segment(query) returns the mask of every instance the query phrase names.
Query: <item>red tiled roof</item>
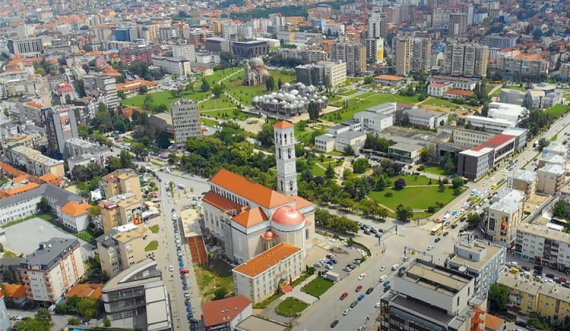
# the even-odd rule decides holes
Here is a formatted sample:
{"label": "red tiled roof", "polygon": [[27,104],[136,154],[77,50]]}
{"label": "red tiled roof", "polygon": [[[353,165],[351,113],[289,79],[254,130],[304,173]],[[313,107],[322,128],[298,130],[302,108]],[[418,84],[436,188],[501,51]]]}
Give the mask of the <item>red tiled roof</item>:
{"label": "red tiled roof", "polygon": [[312,202],[305,199],[299,196],[294,195],[296,196],[291,196],[296,202],[296,208],[297,210],[302,209],[309,206],[312,206],[313,204]]}
{"label": "red tiled roof", "polygon": [[238,215],[233,217],[233,220],[237,223],[245,227],[250,227],[264,222],[269,219],[262,209],[258,207],[245,211]]}
{"label": "red tiled roof", "polygon": [[87,284],[78,284],[69,289],[66,295],[68,298],[76,296],[82,298],[92,298],[98,300],[101,298],[103,285],[101,284],[95,284],[89,283]]}
{"label": "red tiled roof", "polygon": [[240,314],[245,309],[252,304],[250,300],[244,296],[240,295],[210,302],[203,305],[202,310],[203,312],[202,319],[206,328],[224,324],[228,324]]}
{"label": "red tiled roof", "polygon": [[405,78],[405,77],[393,75],[379,75],[374,78],[382,80],[398,81],[406,79]]}
{"label": "red tiled roof", "polygon": [[242,207],[238,204],[215,193],[211,191],[208,191],[204,196],[202,200],[207,203],[222,210],[226,211],[231,210],[235,210],[239,211]]}
{"label": "red tiled roof", "polygon": [[493,148],[504,144],[510,141],[511,140],[515,139],[515,136],[509,135],[500,134],[482,144],[486,147],[491,147]]}
{"label": "red tiled roof", "polygon": [[90,204],[86,203],[78,203],[73,201],[69,201],[71,202],[66,203],[61,209],[62,212],[74,217],[87,214],[92,207]]}
{"label": "red tiled roof", "polygon": [[290,128],[295,126],[290,122],[286,121],[281,121],[273,125],[273,127],[281,129],[286,128]]}
{"label": "red tiled roof", "polygon": [[474,95],[475,94],[473,91],[469,91],[456,89],[451,89],[447,91],[446,94],[456,95],[470,97]]}
{"label": "red tiled roof", "polygon": [[439,88],[443,87],[447,85],[446,83],[432,83],[431,86],[438,88]]}
{"label": "red tiled roof", "polygon": [[500,318],[490,314],[486,314],[485,319],[485,326],[487,330],[499,330],[505,325],[505,321],[504,320]]}
{"label": "red tiled roof", "polygon": [[300,251],[300,248],[294,246],[288,243],[282,242],[270,249],[258,255],[247,262],[240,265],[233,270],[253,278],[264,272],[268,269],[274,266],[285,259]]}
{"label": "red tiled roof", "polygon": [[237,174],[225,169],[222,169],[211,178],[210,182],[221,187],[262,207],[270,209],[292,202],[292,199],[278,192],[257,183],[255,183]]}

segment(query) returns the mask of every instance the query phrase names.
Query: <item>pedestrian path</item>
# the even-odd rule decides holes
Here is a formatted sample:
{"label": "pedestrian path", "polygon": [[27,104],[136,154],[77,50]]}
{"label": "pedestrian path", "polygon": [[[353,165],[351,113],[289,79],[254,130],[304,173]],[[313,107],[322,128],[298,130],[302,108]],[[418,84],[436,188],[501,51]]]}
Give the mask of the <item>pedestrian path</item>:
{"label": "pedestrian path", "polygon": [[284,295],[282,298],[285,299],[288,297],[292,297],[302,301],[309,304],[312,304],[318,301],[319,299],[306,293],[301,291],[302,288],[307,284],[318,277],[317,276],[316,274],[310,276],[302,282],[296,286],[294,287],[292,291]]}

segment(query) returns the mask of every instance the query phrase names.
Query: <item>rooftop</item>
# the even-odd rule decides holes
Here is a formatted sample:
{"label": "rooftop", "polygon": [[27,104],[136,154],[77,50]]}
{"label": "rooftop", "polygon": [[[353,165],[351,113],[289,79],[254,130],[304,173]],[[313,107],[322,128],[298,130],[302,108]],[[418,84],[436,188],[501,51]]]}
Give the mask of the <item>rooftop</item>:
{"label": "rooftop", "polygon": [[529,170],[521,169],[517,169],[512,173],[511,178],[515,180],[519,180],[527,182],[533,182],[537,180],[536,172]]}
{"label": "rooftop", "polygon": [[301,249],[290,244],[283,242],[258,255],[252,259],[234,268],[233,271],[243,274],[252,278],[257,276],[289,257],[302,250]]}
{"label": "rooftop", "polygon": [[550,239],[556,241],[565,243],[570,245],[570,233],[563,232],[548,228],[548,227],[541,225],[526,223],[522,223],[519,227],[517,231],[523,233],[528,233],[532,235]]}
{"label": "rooftop", "polygon": [[457,89],[451,89],[445,92],[447,94],[462,96],[465,97],[470,97],[474,95],[475,93],[472,91],[463,90]]}
{"label": "rooftop", "polygon": [[455,246],[464,250],[472,250],[476,253],[480,253],[484,250],[487,250],[483,256],[480,260],[476,261],[470,259],[464,258],[458,255],[456,255],[449,261],[457,265],[463,265],[468,267],[472,269],[479,270],[486,265],[488,261],[493,259],[497,253],[504,249],[502,246],[492,244],[488,244],[481,240],[475,240],[472,245],[471,245],[466,242],[461,242],[456,244]]}
{"label": "rooftop", "polygon": [[396,81],[405,80],[405,77],[401,76],[392,75],[382,74],[384,75],[379,75],[375,77],[375,78],[379,80],[383,80]]}
{"label": "rooftop", "polygon": [[565,169],[562,165],[558,164],[548,163],[550,164],[547,164],[543,167],[537,170],[540,174],[540,172],[556,174],[557,175],[561,175],[565,173]]}
{"label": "rooftop", "polygon": [[71,288],[69,290],[66,294],[68,298],[76,296],[82,298],[91,298],[99,300],[101,298],[103,285],[101,284],[85,283],[87,284],[77,284]]}
{"label": "rooftop", "polygon": [[250,316],[241,322],[237,325],[240,330],[255,331],[261,330],[266,331],[283,331],[288,330],[286,326],[264,319],[254,316]]}
{"label": "rooftop", "polygon": [[257,183],[255,183],[237,174],[225,169],[220,169],[210,180],[211,183],[220,187],[256,204],[262,207],[270,209],[292,202],[294,200],[278,192]]}
{"label": "rooftop", "polygon": [[92,207],[90,204],[83,202],[79,203],[71,201],[67,203],[60,210],[64,213],[70,216],[74,217],[87,214]]}
{"label": "rooftop", "polygon": [[528,293],[535,297],[540,294],[563,301],[568,302],[570,301],[570,289],[561,286],[555,283],[546,283],[536,282],[530,279],[525,278],[521,273],[515,274],[517,275],[507,272],[502,274],[502,277],[498,281],[498,283],[505,285],[510,288],[521,292]]}
{"label": "rooftop", "polygon": [[243,208],[240,205],[222,196],[217,194],[212,191],[208,191],[204,196],[202,200],[207,203],[220,209],[225,211],[234,210],[239,211]]}
{"label": "rooftop", "polygon": [[80,247],[80,242],[76,239],[54,238],[40,245],[40,246],[34,253],[26,258],[23,262],[23,268],[32,268],[36,269],[38,264],[42,270],[48,270],[59,261],[59,260],[70,252]]}
{"label": "rooftop", "polygon": [[246,227],[250,227],[264,222],[270,220],[260,207],[257,208],[249,209],[233,217],[233,220],[240,225]]}
{"label": "rooftop", "polygon": [[239,295],[219,300],[217,300],[204,304],[202,308],[203,313],[202,318],[206,327],[210,327],[228,323],[235,319],[239,314],[251,304],[250,300],[244,296]]}
{"label": "rooftop", "polygon": [[485,146],[494,148],[505,144],[510,142],[514,140],[516,137],[509,135],[501,134],[499,134],[482,144]]}
{"label": "rooftop", "polygon": [[399,277],[411,283],[417,284],[434,291],[451,296],[455,295],[471,282],[472,277],[454,271],[422,260],[416,260],[405,272],[402,276]]}
{"label": "rooftop", "polygon": [[399,142],[394,145],[390,146],[389,149],[393,149],[405,151],[410,152],[414,152],[422,148],[423,147],[415,144],[410,144],[402,142]]}
{"label": "rooftop", "polygon": [[425,118],[437,117],[447,115],[446,113],[430,110],[422,108],[418,108],[414,107],[415,108],[409,108],[404,110],[406,114],[410,115],[409,116]]}

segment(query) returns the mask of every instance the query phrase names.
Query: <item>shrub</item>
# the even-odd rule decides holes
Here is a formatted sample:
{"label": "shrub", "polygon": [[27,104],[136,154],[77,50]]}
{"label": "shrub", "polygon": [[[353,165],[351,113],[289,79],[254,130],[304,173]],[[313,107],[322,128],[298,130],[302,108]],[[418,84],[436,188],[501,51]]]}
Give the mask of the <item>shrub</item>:
{"label": "shrub", "polygon": [[393,196],[393,193],[392,192],[388,192],[383,195],[388,198]]}

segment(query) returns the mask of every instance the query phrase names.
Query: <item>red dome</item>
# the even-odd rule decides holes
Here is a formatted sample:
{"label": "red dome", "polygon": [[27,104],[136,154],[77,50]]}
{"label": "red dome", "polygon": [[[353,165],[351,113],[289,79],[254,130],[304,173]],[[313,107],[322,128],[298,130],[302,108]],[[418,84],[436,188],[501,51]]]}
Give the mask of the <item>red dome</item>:
{"label": "red dome", "polygon": [[299,212],[294,208],[289,206],[285,206],[278,209],[272,216],[272,221],[282,225],[291,226],[295,226],[303,223],[305,218],[304,215]]}
{"label": "red dome", "polygon": [[265,232],[262,236],[263,238],[267,240],[271,240],[275,238],[276,236],[273,232],[269,231]]}

